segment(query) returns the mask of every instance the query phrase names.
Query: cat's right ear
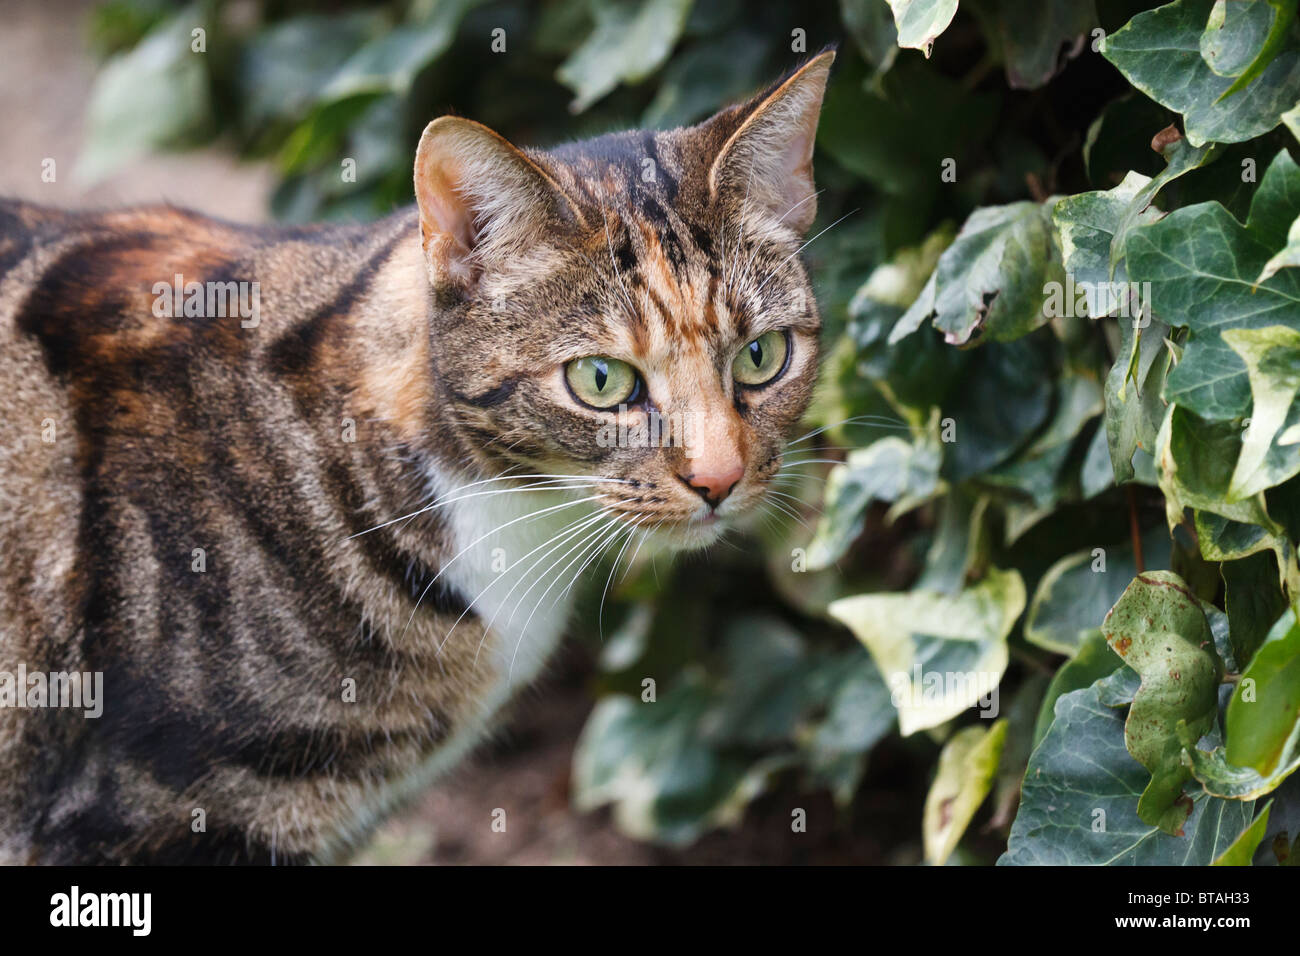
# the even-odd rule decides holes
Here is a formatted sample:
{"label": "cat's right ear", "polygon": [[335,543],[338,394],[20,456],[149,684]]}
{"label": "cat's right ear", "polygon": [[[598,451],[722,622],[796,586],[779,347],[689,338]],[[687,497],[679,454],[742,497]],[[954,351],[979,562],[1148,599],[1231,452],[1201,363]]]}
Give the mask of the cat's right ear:
{"label": "cat's right ear", "polygon": [[[815,56],[781,84],[740,109],[745,119],[723,144],[709,172],[709,188],[713,195],[729,192],[741,199],[742,204],[762,210],[777,222],[786,224],[802,235],[811,227],[816,215],[816,194],[812,165],[818,121],[831,66],[836,56],[832,49]],[[706,130],[717,121],[731,122],[732,109],[701,125]]]}
{"label": "cat's right ear", "polygon": [[414,181],[424,249],[433,277],[445,277],[465,287],[473,286],[486,267],[523,252],[555,233],[555,226],[575,221],[577,214],[553,179],[526,155],[495,132],[478,123],[458,117],[440,117],[426,126],[416,153]]}

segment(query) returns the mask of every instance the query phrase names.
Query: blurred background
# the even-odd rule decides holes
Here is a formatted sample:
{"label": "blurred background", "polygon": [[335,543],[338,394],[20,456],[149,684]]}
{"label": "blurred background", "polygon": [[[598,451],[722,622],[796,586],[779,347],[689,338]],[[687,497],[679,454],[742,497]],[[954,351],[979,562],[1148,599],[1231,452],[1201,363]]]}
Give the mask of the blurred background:
{"label": "blurred background", "polygon": [[[966,1],[934,50],[901,49],[886,0],[783,3],[716,0],[319,2],[278,0],[176,4],[160,0],[6,0],[0,40],[0,192],[67,207],[165,201],[235,220],[372,219],[410,202],[413,147],[428,119],[450,111],[484,122],[518,144],[544,146],[624,127],[687,125],[758,89],[830,42],[840,49],[819,135],[820,214],[806,253],[826,322],[826,371],[808,427],[830,426],[807,440],[781,493],[753,532],[671,566],[642,563],[612,579],[594,571],[565,648],[546,679],[521,694],[498,738],[380,831],[361,863],[917,863],[926,858],[921,816],[944,744],[976,718],[968,711],[901,737],[889,693],[865,647],[826,610],[832,599],[866,593],[958,594],[993,567],[1017,572],[1031,593],[1050,567],[1100,543],[1131,563],[1131,531],[1162,524],[1161,499],[1114,488],[1101,425],[1100,336],[1045,327],[1016,341],[957,351],[926,325],[891,345],[886,339],[963,221],[977,207],[1113,186],[1130,167],[1151,175],[1163,165],[1146,144],[1172,117],[1129,86],[1088,44],[1091,28],[1114,29],[1151,3],[1054,3],[1010,17],[1013,0]],[[989,798],[950,861],[991,862],[1004,846],[1044,689],[1062,658],[1050,640],[1053,627],[1074,641],[1068,612],[1094,624],[1116,596],[1069,594],[1087,606],[1032,608],[1028,619],[987,639],[1006,646],[1001,711],[1013,716]],[[951,409],[965,410],[963,442],[942,445],[939,424]],[[507,810],[506,832],[491,829],[492,809]],[[642,706],[647,678],[654,681],[654,706]]]}

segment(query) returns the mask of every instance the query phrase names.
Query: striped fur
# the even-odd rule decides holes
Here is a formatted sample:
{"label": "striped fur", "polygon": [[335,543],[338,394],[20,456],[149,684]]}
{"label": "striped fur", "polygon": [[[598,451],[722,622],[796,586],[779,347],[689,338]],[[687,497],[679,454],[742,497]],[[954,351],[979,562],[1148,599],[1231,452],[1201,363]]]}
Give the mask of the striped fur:
{"label": "striped fur", "polygon": [[[370,225],[248,228],[165,207],[80,215],[0,201],[0,670],[102,672],[103,716],[88,720],[78,708],[0,708],[0,861],[49,863],[302,862],[339,858],[387,811],[474,744],[512,690],[535,675],[563,629],[569,584],[591,559],[654,527],[649,547],[699,547],[759,503],[808,400],[816,365],[819,316],[797,253],[814,210],[808,159],[829,53],[761,96],[688,130],[620,133],[547,151],[520,151],[464,119],[430,124],[416,167],[417,207]],[[610,415],[578,404],[564,386],[564,363],[591,354],[620,356],[640,368],[657,411],[695,415],[702,447],[737,449],[746,474],[710,523],[700,498],[682,479],[685,449],[603,447],[595,437]],[[261,307],[252,327],[231,316],[159,317],[156,282],[257,283]],[[730,361],[749,340],[775,327],[791,332],[790,369],[771,386],[746,391],[731,381]],[[534,475],[577,475],[524,491]]]}

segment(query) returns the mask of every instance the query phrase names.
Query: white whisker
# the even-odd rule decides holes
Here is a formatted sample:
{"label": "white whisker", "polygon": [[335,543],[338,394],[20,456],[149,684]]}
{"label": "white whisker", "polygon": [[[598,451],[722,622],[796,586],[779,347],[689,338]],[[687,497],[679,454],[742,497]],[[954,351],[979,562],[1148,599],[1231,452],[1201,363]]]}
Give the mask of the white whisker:
{"label": "white whisker", "polygon": [[[492,626],[500,612],[504,609],[505,603],[534,570],[551,554],[570,540],[586,531],[599,522],[605,516],[598,511],[576,522],[577,526],[557,534],[519,559],[485,586],[462,614],[467,613],[470,607],[512,568],[543,548],[550,546],[515,582],[501,600],[500,605],[486,624],[475,655],[474,661],[475,665],[484,642],[491,631]],[[450,637],[460,619],[458,619],[440,646],[439,651]],[[531,591],[531,586],[515,603],[516,611],[520,601]]]}
{"label": "white whisker", "polygon": [[852,417],[816,428],[802,436],[787,443],[785,447],[791,447],[835,427],[851,424],[867,427],[897,427],[907,429],[906,423],[899,419],[891,419],[884,416],[865,415]]}
{"label": "white whisker", "polygon": [[835,226],[841,223],[859,210],[854,209],[826,227],[804,243],[793,253],[776,266],[757,288],[755,294],[760,293],[765,286],[780,270],[786,263],[797,256],[817,239]]}
{"label": "white whisker", "polygon": [[454,556],[443,564],[425,587],[419,596],[403,631],[403,636],[409,628],[424,597],[441,576],[462,556],[484,540],[521,521],[532,521],[546,514],[600,499],[603,495],[597,494],[550,506],[512,519],[482,535],[463,548]]}
{"label": "white whisker", "polygon": [[[782,224],[789,215],[807,202],[816,200],[825,190],[819,190],[810,194],[789,207],[783,215],[777,220],[777,224]],[[761,248],[756,246],[740,274],[740,281],[748,278]]]}
{"label": "white whisker", "polygon": [[648,513],[637,518],[630,527],[621,549],[615,558],[604,588],[598,610],[598,635],[603,643],[603,609],[610,586],[619,564],[634,536],[638,526],[648,518]]}
{"label": "white whisker", "polygon": [[[514,568],[540,550],[552,544],[557,548],[565,540],[580,532],[600,517],[600,511],[579,518],[561,528],[556,534],[512,563],[500,574],[490,580],[469,603],[441,641],[437,652],[439,656],[460,622],[487,592]],[[490,629],[490,621],[480,641],[480,648]],[[507,599],[522,580],[520,578],[506,595]],[[491,620],[495,620],[495,612]],[[475,663],[478,656],[476,652]]]}
{"label": "white whisker", "polygon": [[810,508],[820,514],[824,515],[823,511],[807,502],[797,496],[774,489],[768,489],[767,493],[773,495],[779,496],[783,499],[791,501]]}
{"label": "white whisker", "polygon": [[[403,515],[349,536],[349,540],[442,507],[472,498],[502,494],[541,490],[554,491],[583,489],[602,483],[630,483],[621,479],[608,479],[570,475],[554,476],[541,475],[537,476],[500,476],[460,486],[438,497],[410,514]],[[473,487],[495,481],[522,480],[534,477],[545,480],[533,482],[524,486],[473,492],[463,495],[457,493]],[[576,483],[571,486],[561,486],[556,483],[563,481]]]}
{"label": "white whisker", "polygon": [[796,461],[783,463],[781,470],[783,471],[787,468],[812,464],[824,463],[831,464],[845,464],[842,460],[838,459],[820,458],[813,458],[809,459],[804,459]]}
{"label": "white whisker", "polygon": [[614,519],[601,515],[607,522],[603,524],[598,523],[593,530],[588,530],[585,535],[561,554],[542,574],[535,576],[532,582],[522,595],[515,601],[512,612],[506,622],[505,629],[509,629],[524,599],[564,561],[571,555],[575,555],[559,574],[554,577],[551,582],[539,597],[520,632],[520,637],[516,644],[514,653],[511,658],[511,669],[528,625],[539,607],[541,602],[572,564],[592,545],[593,541],[599,541],[608,530]]}

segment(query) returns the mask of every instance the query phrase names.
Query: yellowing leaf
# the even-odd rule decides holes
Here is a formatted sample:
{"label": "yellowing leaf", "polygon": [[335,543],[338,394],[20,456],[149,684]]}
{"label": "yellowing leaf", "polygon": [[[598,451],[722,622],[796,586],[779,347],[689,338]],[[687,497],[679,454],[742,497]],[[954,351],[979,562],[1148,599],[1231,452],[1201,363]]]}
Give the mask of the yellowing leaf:
{"label": "yellowing leaf", "polygon": [[980,726],[967,727],[949,738],[940,755],[936,776],[927,795],[923,817],[923,836],[926,860],[934,865],[942,865],[955,849],[976,811],[987,795],[995,778],[1009,723],[1004,719],[996,721],[988,730]]}
{"label": "yellowing leaf", "polygon": [[943,33],[955,15],[958,7],[958,0],[888,0],[894,15],[899,47],[919,49],[929,58],[935,37]]}
{"label": "yellowing leaf", "polygon": [[1242,437],[1241,448],[1227,493],[1228,499],[1242,499],[1279,484],[1300,472],[1300,405],[1296,401],[1300,386],[1300,330],[1284,326],[1270,326],[1260,329],[1230,329],[1223,332],[1223,338],[1245,363],[1253,400],[1251,416]]}
{"label": "yellowing leaf", "polygon": [[1025,606],[1026,592],[1019,572],[992,569],[981,582],[954,595],[923,591],[900,594],[866,594],[833,601],[827,609],[831,616],[844,623],[868,649],[892,692],[897,711],[903,736],[939,725],[973,706],[995,689],[1008,662],[1006,638]]}

